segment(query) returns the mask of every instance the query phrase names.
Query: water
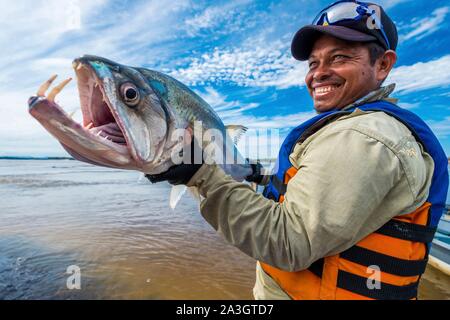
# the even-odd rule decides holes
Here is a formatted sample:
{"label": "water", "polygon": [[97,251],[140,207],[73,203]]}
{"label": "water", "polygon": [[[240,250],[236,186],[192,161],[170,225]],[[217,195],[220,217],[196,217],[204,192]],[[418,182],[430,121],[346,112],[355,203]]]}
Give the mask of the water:
{"label": "water", "polygon": [[[151,185],[146,179],[139,182],[139,173],[100,168],[69,160],[43,161],[4,161],[0,162],[0,299],[78,299],[83,298],[98,299],[102,298],[151,299],[252,299],[251,291],[255,276],[255,261],[224,242],[199,214],[197,203],[187,195],[173,212],[168,206],[169,185],[165,184]],[[81,290],[67,290],[66,281],[70,274],[66,274],[67,266],[75,265],[81,268]]]}
{"label": "water", "polygon": [[[168,205],[169,186],[165,184],[152,185],[144,179],[139,181],[139,173],[95,167],[71,160],[41,161],[2,160],[0,167],[0,299],[252,299],[251,291],[255,280],[255,261],[226,243],[200,216],[197,203],[188,196],[184,197],[173,212]],[[420,291],[422,299],[450,299],[450,278],[429,267],[423,278]],[[67,268],[75,265],[81,269],[81,290],[69,290],[65,284],[69,276],[66,272]]]}

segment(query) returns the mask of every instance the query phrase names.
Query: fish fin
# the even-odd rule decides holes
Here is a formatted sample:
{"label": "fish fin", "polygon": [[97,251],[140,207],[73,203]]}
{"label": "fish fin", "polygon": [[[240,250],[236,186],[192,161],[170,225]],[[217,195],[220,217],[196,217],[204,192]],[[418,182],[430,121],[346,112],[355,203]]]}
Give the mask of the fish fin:
{"label": "fish fin", "polygon": [[177,185],[173,186],[170,193],[170,197],[169,204],[171,208],[171,209],[175,209],[176,206],[185,192],[187,188],[185,185]]}
{"label": "fish fin", "polygon": [[138,178],[137,183],[141,183],[145,180],[146,176],[145,173],[140,172]]}
{"label": "fish fin", "polygon": [[197,187],[189,187],[188,189],[194,198],[200,202],[201,202],[202,198],[202,197],[199,192]]}
{"label": "fish fin", "polygon": [[192,195],[198,202],[198,208],[199,212],[201,209],[200,204],[201,206],[201,202],[205,199],[204,198],[199,192],[197,187],[189,187],[188,189]]}
{"label": "fish fin", "polygon": [[241,137],[248,129],[247,127],[240,125],[229,125],[225,127],[228,134],[231,138],[236,145],[239,141]]}

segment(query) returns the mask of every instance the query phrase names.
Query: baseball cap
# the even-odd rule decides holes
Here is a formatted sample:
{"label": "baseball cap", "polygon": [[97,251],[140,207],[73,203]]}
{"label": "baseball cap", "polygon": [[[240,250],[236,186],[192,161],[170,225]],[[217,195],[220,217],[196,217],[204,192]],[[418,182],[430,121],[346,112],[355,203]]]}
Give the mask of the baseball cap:
{"label": "baseball cap", "polygon": [[386,50],[395,50],[398,42],[398,36],[397,29],[394,23],[386,13],[382,7],[374,3],[343,0],[345,1],[338,1],[325,8],[317,15],[312,24],[302,27],[295,35],[292,41],[291,47],[291,51],[294,58],[302,61],[308,59],[314,44],[320,35],[327,34],[336,38],[348,41],[363,42],[377,42]]}

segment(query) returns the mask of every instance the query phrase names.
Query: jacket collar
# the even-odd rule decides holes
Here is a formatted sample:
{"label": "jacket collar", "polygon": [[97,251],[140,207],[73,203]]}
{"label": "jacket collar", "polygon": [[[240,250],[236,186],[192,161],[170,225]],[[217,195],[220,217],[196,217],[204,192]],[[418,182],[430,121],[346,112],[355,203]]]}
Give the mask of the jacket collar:
{"label": "jacket collar", "polygon": [[388,97],[394,90],[396,85],[394,84],[389,84],[389,85],[382,87],[379,88],[369,93],[365,96],[361,98],[349,105],[348,105],[341,109],[341,110],[345,110],[357,107],[364,104],[373,102],[375,101],[384,100],[388,101],[392,103],[397,103],[398,99]]}

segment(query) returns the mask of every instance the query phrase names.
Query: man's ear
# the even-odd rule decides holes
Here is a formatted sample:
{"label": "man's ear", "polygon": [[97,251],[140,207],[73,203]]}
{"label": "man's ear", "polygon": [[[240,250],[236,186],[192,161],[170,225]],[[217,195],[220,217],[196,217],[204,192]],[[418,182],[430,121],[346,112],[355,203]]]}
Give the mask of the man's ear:
{"label": "man's ear", "polygon": [[395,51],[391,50],[388,50],[377,60],[376,65],[376,69],[377,73],[376,77],[378,81],[384,81],[387,77],[395,64],[397,60],[397,55]]}

